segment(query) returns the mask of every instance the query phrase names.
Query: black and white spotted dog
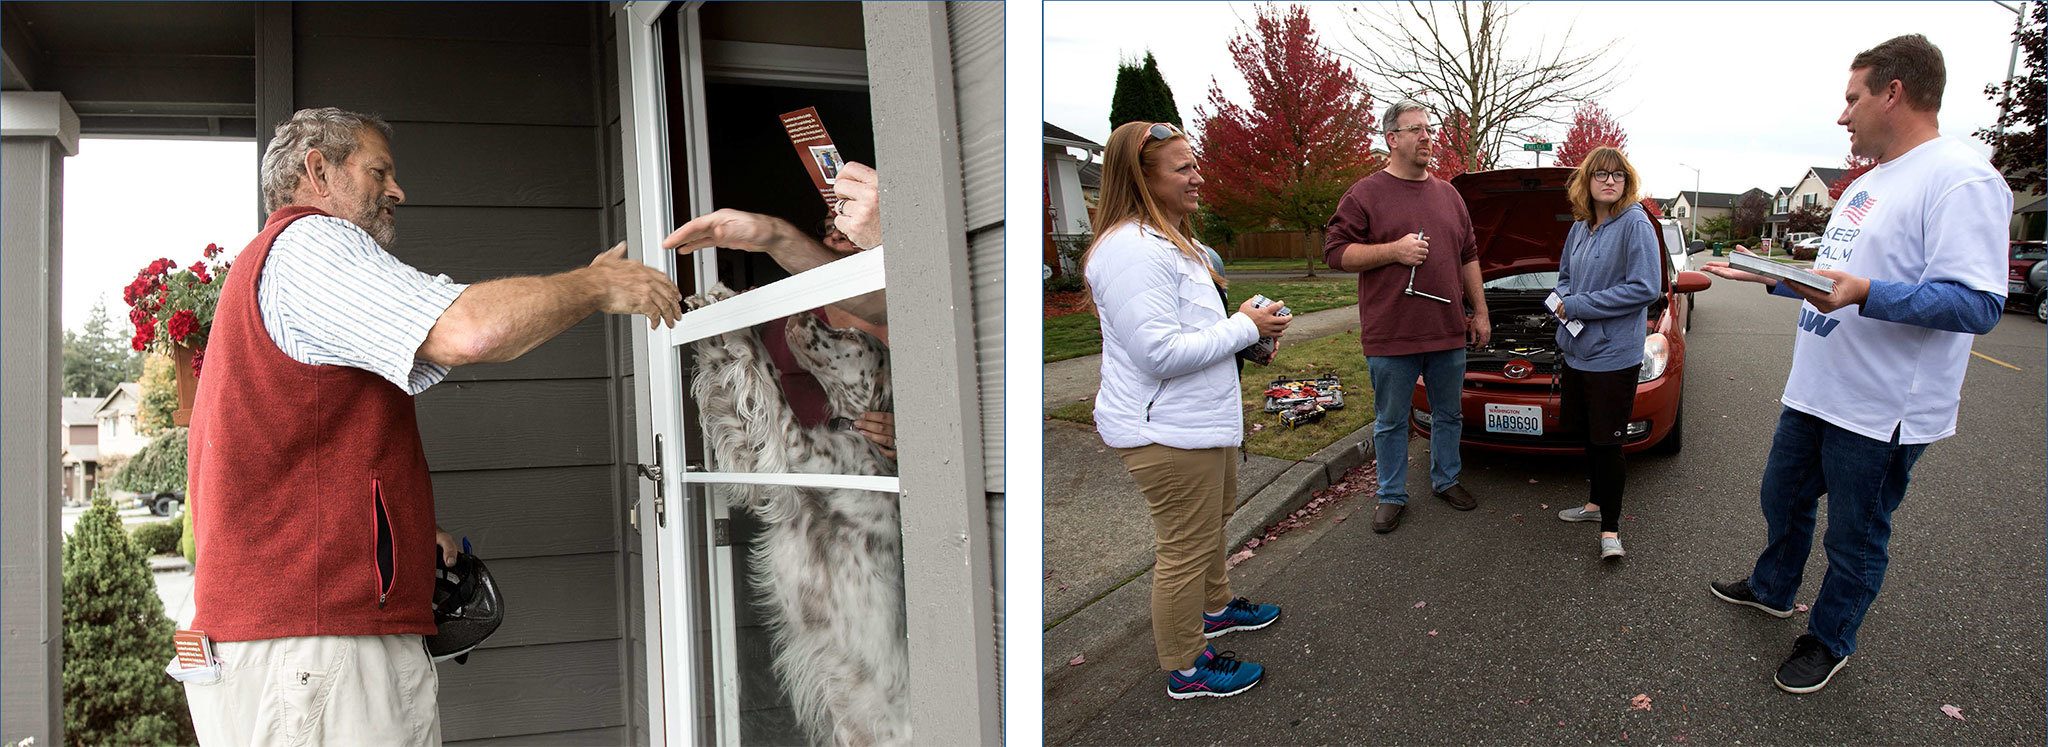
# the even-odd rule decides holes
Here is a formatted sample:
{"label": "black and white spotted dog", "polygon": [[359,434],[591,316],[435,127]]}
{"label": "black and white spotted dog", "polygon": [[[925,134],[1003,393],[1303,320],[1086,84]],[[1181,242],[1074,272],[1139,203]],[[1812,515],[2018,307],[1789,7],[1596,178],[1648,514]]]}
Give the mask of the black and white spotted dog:
{"label": "black and white spotted dog", "polygon": [[[897,496],[873,491],[765,485],[733,485],[722,489],[731,507],[756,513],[766,528],[751,549],[754,582],[774,637],[774,668],[785,687],[798,718],[815,740],[843,745],[884,745],[910,742],[906,703],[907,657]],[[865,331],[833,329],[808,312],[788,318],[787,342],[799,365],[816,378],[825,393],[832,419],[827,427],[801,427],[781,391],[766,348],[753,330],[745,329],[697,341],[691,387],[718,471],[894,475],[897,465],[855,429],[841,426],[868,412],[892,409],[887,348]],[[706,294],[685,299],[689,310],[731,297],[732,292],[718,285]]]}

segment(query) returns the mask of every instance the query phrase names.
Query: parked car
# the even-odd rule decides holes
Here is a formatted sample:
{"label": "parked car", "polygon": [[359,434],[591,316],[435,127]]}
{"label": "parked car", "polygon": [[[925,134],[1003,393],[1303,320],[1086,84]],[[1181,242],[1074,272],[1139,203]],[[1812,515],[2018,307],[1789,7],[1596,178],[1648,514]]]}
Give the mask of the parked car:
{"label": "parked car", "polygon": [[137,505],[149,509],[154,516],[170,516],[176,514],[184,502],[184,495],[177,491],[165,491],[153,493],[138,493],[133,496]]}
{"label": "parked car", "polygon": [[[1679,222],[1674,219],[1659,219],[1658,223],[1666,252],[1670,259],[1672,268],[1678,271],[1689,270],[1690,256],[1707,250],[1706,242],[1698,241],[1688,243],[1683,240],[1683,233]],[[1692,293],[1686,293],[1686,311],[1685,324],[1688,331],[1695,303]]]}
{"label": "parked car", "polygon": [[1819,234],[1815,232],[1795,232],[1787,234],[1784,238],[1783,245],[1787,247],[1791,247],[1795,246],[1801,242],[1818,238]]}
{"label": "parked car", "polygon": [[1811,260],[1817,256],[1822,240],[1821,236],[1813,236],[1789,245],[1789,252],[1794,259]]}
{"label": "parked car", "polygon": [[[1564,242],[1572,221],[1565,191],[1571,168],[1545,167],[1466,173],[1451,180],[1464,198],[1472,218],[1493,333],[1489,345],[1469,352],[1461,405],[1466,426],[1460,442],[1470,448],[1533,454],[1581,453],[1583,434],[1560,426],[1557,386],[1563,358],[1555,346],[1556,319],[1543,304],[1555,286]],[[1659,253],[1666,258],[1662,296],[1648,308],[1646,354],[1623,447],[1625,452],[1677,453],[1683,446],[1682,393],[1686,368],[1685,331],[1690,311],[1681,296],[1709,288],[1712,279],[1703,273],[1679,270],[1671,258],[1669,231],[1658,231]],[[1412,395],[1411,429],[1426,438],[1430,415],[1425,390],[1418,384]]]}
{"label": "parked car", "polygon": [[2048,242],[2038,241],[2011,241],[2009,250],[2007,307],[2024,312],[2032,311],[2038,320],[2048,324],[2048,303],[2044,303],[2044,286],[2048,286]]}

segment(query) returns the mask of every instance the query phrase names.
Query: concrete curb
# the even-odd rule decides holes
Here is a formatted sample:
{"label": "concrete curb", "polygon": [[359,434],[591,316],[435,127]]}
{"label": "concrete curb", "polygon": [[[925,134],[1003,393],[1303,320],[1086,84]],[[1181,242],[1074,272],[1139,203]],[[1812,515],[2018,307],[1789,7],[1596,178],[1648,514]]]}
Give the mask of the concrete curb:
{"label": "concrete curb", "polygon": [[[1361,428],[1300,461],[1238,507],[1225,529],[1228,546],[1234,548],[1305,505],[1316,491],[1329,486],[1345,472],[1374,458],[1370,422]],[[1044,672],[1049,679],[1063,675],[1069,667],[1060,652],[1080,651],[1085,655],[1098,655],[1098,646],[1149,630],[1151,586],[1149,564],[1132,569],[1140,572],[1134,578],[1067,616],[1058,624],[1044,631]]]}
{"label": "concrete curb", "polygon": [[152,572],[156,573],[180,571],[189,571],[192,566],[181,556],[153,556],[148,559],[149,565]]}

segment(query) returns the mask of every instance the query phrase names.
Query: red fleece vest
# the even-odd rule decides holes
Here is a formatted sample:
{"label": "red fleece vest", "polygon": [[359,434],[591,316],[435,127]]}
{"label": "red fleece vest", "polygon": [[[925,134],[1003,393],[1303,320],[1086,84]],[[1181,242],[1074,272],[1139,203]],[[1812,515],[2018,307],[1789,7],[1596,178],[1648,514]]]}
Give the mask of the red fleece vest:
{"label": "red fleece vest", "polygon": [[430,634],[436,631],[431,609],[435,522],[431,485],[410,395],[377,375],[356,368],[306,365],[290,358],[270,340],[258,304],[258,283],[273,241],[292,221],[322,211],[298,206],[279,209],[235,260],[217,308],[192,416],[188,456],[193,492],[196,615],[192,626],[220,642],[307,636]]}

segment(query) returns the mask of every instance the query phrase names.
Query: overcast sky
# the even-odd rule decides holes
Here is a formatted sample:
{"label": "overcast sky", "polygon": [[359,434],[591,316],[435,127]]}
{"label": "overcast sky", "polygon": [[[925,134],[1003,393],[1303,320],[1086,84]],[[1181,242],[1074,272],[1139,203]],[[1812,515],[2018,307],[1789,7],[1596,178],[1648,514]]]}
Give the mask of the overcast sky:
{"label": "overcast sky", "polygon": [[259,229],[254,141],[82,139],[78,154],[64,161],[63,267],[62,325],[66,329],[82,329],[95,300],[103,301],[116,329],[126,328],[128,308],[121,300],[121,291],[147,263],[164,256],[183,266],[199,258],[207,243],[216,243],[236,254]]}
{"label": "overcast sky", "polygon": [[[1997,111],[1981,90],[2006,75],[2016,15],[1992,1],[1929,3],[1881,2],[1533,3],[1521,6],[1509,30],[1510,49],[1528,50],[1561,39],[1570,27],[1574,50],[1602,49],[1624,62],[1620,83],[1602,102],[1628,132],[1628,151],[1650,194],[1666,198],[1695,188],[1695,166],[1700,188],[1714,193],[1791,186],[1809,166],[1840,167],[1849,147],[1846,132],[1834,123],[1842,108],[1848,63],[1855,54],[1897,34],[1923,33],[1943,51],[1949,74],[1940,117],[1943,133],[1965,137],[1988,156],[1990,150],[1969,133],[1994,123]],[[1195,124],[1195,107],[1206,102],[1212,78],[1232,100],[1247,104],[1244,82],[1230,61],[1226,43],[1254,17],[1255,4],[1241,2],[1121,3],[1048,1],[1044,6],[1045,121],[1104,143],[1117,60],[1154,53],[1185,122]],[[1306,3],[1324,44],[1352,44],[1338,3]],[[1507,167],[1533,164],[1519,151],[1503,162]]]}

